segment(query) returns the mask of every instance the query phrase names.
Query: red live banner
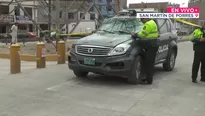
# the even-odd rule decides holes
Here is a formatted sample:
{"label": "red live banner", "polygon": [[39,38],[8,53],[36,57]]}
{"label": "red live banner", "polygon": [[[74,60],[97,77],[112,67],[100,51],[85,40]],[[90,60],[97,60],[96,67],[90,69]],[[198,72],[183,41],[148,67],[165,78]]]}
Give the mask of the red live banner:
{"label": "red live banner", "polygon": [[200,9],[196,7],[191,7],[193,8],[187,7],[182,8],[184,7],[177,8],[171,7],[170,7],[168,8],[167,9],[167,13],[199,13]]}

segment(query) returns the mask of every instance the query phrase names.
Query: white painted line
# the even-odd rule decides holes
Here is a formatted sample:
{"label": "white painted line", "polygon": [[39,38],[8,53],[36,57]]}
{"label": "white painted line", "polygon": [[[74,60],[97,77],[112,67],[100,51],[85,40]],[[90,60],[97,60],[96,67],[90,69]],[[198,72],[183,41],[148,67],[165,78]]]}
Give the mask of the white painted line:
{"label": "white painted line", "polygon": [[45,90],[52,91],[56,91],[60,88],[65,85],[75,85],[79,82],[73,81],[70,81],[56,85],[50,87]]}

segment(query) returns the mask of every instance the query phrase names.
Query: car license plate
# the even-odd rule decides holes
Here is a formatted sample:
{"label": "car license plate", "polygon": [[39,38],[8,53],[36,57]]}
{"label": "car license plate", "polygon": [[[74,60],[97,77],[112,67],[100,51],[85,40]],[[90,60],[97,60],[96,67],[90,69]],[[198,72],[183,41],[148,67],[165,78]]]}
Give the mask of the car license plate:
{"label": "car license plate", "polygon": [[91,65],[95,65],[95,58],[91,58],[87,57],[85,58],[84,59],[84,64]]}

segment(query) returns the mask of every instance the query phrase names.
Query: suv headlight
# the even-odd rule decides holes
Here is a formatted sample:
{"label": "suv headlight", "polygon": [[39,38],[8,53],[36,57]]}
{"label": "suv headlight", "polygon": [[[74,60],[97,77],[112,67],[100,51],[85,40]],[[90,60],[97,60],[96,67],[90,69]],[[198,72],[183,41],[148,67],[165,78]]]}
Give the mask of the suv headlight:
{"label": "suv headlight", "polygon": [[113,49],[110,51],[108,55],[110,56],[115,55],[120,55],[126,53],[127,51],[130,47],[130,45],[128,44],[120,44],[118,45]]}
{"label": "suv headlight", "polygon": [[74,52],[75,52],[75,44],[71,45],[73,46],[67,48],[67,51],[68,55],[71,51]]}
{"label": "suv headlight", "polygon": [[73,44],[70,49],[70,50],[75,52],[75,48],[76,46],[77,45]]}

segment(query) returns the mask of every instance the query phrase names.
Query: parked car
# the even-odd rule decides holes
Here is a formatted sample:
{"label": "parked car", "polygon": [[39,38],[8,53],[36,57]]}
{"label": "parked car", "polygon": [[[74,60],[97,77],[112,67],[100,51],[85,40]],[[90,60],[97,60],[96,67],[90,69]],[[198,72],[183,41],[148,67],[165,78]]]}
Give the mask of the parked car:
{"label": "parked car", "polygon": [[36,34],[32,32],[27,32],[27,33],[29,37],[27,38],[37,38],[37,34]]}
{"label": "parked car", "polygon": [[[139,32],[143,25],[143,24],[140,20],[133,17],[116,16],[112,18],[105,20],[102,25],[97,31],[90,35],[81,39],[77,40],[72,46],[70,50],[70,55],[68,55],[68,66],[74,73],[78,77],[86,77],[89,72],[111,76],[117,76],[127,78],[128,83],[133,84],[137,84],[141,81],[142,77],[141,71],[141,67],[144,55],[144,51],[140,44],[141,40],[136,40],[132,39],[130,33],[133,32]],[[160,35],[158,39],[160,44],[155,60],[155,64],[162,64],[165,71],[171,71],[175,68],[175,63],[178,51],[177,40],[177,31],[175,30],[171,20],[169,19],[156,19],[157,27],[158,25]]]}

